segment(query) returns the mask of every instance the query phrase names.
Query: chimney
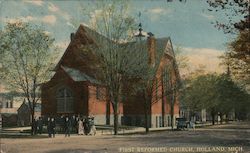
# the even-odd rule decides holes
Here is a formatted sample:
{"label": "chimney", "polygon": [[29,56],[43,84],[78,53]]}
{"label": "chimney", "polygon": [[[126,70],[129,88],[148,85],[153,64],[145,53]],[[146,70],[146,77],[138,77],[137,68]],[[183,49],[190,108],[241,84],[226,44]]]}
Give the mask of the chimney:
{"label": "chimney", "polygon": [[155,64],[156,52],[156,40],[153,33],[149,32],[148,35],[147,41],[148,53],[149,59],[148,63],[152,66],[156,65]]}
{"label": "chimney", "polygon": [[75,35],[74,33],[71,33],[70,37],[71,41],[72,41]]}

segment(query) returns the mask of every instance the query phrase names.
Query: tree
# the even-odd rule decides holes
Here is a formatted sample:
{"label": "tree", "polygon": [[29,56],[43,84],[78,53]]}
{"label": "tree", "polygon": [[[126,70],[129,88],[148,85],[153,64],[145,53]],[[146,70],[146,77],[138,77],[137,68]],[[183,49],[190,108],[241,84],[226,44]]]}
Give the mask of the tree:
{"label": "tree", "polygon": [[175,53],[174,51],[176,59],[176,64],[178,65],[178,69],[182,70],[189,69],[189,60],[187,56],[183,54],[184,52],[183,53],[183,48],[181,46],[177,46],[175,49]]}
{"label": "tree", "polygon": [[131,48],[131,43],[125,43],[133,40],[133,31],[135,27],[134,20],[128,13],[129,7],[128,3],[125,3],[121,1],[101,1],[96,4],[96,8],[93,13],[90,14],[89,22],[89,26],[99,33],[93,33],[94,43],[84,46],[83,51],[92,50],[98,58],[99,62],[98,66],[100,70],[100,74],[96,77],[99,78],[102,84],[105,85],[107,93],[107,98],[111,103],[113,109],[114,117],[114,135],[118,134],[118,124],[119,106],[122,101],[123,93],[124,80],[125,76],[129,76],[135,72],[140,64],[138,60],[140,56],[135,50]]}
{"label": "tree", "polygon": [[[5,81],[8,86],[15,91],[23,92],[28,103],[31,115],[32,125],[33,125],[34,116],[34,112],[36,105],[40,98],[39,93],[39,85],[49,79],[50,75],[50,71],[53,65],[54,59],[56,54],[53,46],[54,39],[47,35],[43,29],[31,25],[27,23],[23,23],[20,21],[13,23],[8,23],[5,27],[0,33],[1,37],[0,47],[1,57],[1,65],[2,67],[0,73],[1,78]],[[31,132],[33,135],[33,126]]]}
{"label": "tree", "polygon": [[[132,78],[138,78],[137,81],[137,82],[134,87],[135,87],[135,91],[140,95],[142,95],[144,104],[143,103],[144,108],[145,122],[145,132],[147,133],[149,132],[150,122],[150,117],[151,107],[153,99],[153,95],[159,86],[157,85],[156,80],[157,82],[156,74],[157,70],[157,66],[158,64],[152,62],[152,63],[148,61],[150,55],[148,55],[147,58],[142,58],[138,59],[140,62],[139,71],[136,72],[138,73],[133,73],[136,75],[132,75]],[[141,55],[145,54],[143,50],[147,50],[146,46],[141,40],[138,48],[141,53]],[[157,92],[156,95],[154,96],[157,96]]]}
{"label": "tree", "polygon": [[250,35],[249,30],[243,30],[245,31],[240,31],[238,37],[234,40],[228,44],[228,50],[222,57],[221,55],[222,62],[221,64],[227,67],[227,71],[232,79],[243,87],[247,89],[249,92],[250,82],[250,77],[249,73],[250,65]]}
{"label": "tree", "polygon": [[208,4],[209,4],[211,9],[207,9],[210,11],[214,11],[219,13],[223,13],[226,16],[225,21],[215,21],[215,25],[218,29],[222,29],[226,34],[237,34],[237,38],[228,44],[228,52],[224,56],[224,63],[232,72],[232,77],[237,80],[241,80],[240,83],[245,85],[245,87],[249,88],[249,74],[250,52],[250,36],[249,32],[250,28],[250,5],[249,0],[207,0]]}
{"label": "tree", "polygon": [[205,76],[200,76],[194,79],[189,80],[187,84],[186,83],[186,87],[183,92],[183,97],[184,105],[191,110],[193,116],[194,115],[193,113],[198,111],[204,108],[208,108],[210,111],[214,122],[214,116],[216,112],[215,107],[216,109],[216,101],[215,103],[217,97],[214,94],[214,85],[216,80],[215,80],[214,76],[210,75],[207,76],[203,75]]}
{"label": "tree", "polygon": [[240,32],[237,38],[233,41],[229,43],[229,50],[224,57],[225,64],[230,68],[232,76],[233,77],[237,80],[243,80],[241,81],[245,86],[249,86],[250,84],[250,72],[249,74],[250,66],[250,31],[248,30],[243,30],[245,31],[240,31]]}
{"label": "tree", "polygon": [[224,75],[213,75],[209,74],[211,75],[203,75],[191,80],[190,81],[188,86],[185,90],[183,97],[183,99],[185,103],[185,105],[193,111],[198,111],[202,109],[206,109],[207,110],[211,113],[212,118],[212,122],[214,125],[215,119],[215,115],[220,114],[221,119],[223,115],[227,115],[230,111],[235,111],[236,114],[241,114],[244,112],[239,112],[239,110],[243,110],[242,108],[246,107],[248,105],[249,108],[249,104],[247,100],[249,96],[246,92],[232,81],[228,76],[229,75],[222,74]]}
{"label": "tree", "polygon": [[[219,13],[223,13],[226,17],[226,21],[217,21],[214,23],[215,25],[218,29],[222,29],[225,33],[237,33],[237,31],[242,31],[250,28],[250,5],[248,0],[207,0],[207,4],[208,3],[210,7],[208,10],[210,11],[214,11]],[[239,22],[239,18],[240,16],[241,20]]]}
{"label": "tree", "polygon": [[[131,80],[137,80],[138,86],[139,87],[135,87],[136,93],[142,94],[144,98],[145,116],[145,124],[146,130],[148,133],[149,125],[149,117],[150,107],[152,100],[153,83],[155,78],[156,67],[148,64],[148,57],[143,51],[147,50],[146,45],[142,45],[141,43],[131,42],[135,38],[134,35],[135,26],[134,22],[134,18],[129,15],[129,4],[121,1],[104,1],[96,3],[96,8],[89,15],[89,26],[99,33],[100,35],[94,38],[95,40],[95,46],[91,46],[85,47],[84,51],[89,50],[89,49],[95,51],[100,60],[101,78],[102,83],[106,86],[107,90],[107,95],[112,105],[114,112],[114,134],[117,134],[118,126],[118,108],[124,94],[124,85],[124,81],[126,85],[127,84],[134,81]],[[87,10],[85,7],[84,11],[88,12]]]}
{"label": "tree", "polygon": [[[172,59],[170,63],[162,70],[162,86],[163,92],[162,90],[163,98],[163,99],[168,98],[168,99],[170,103],[170,107],[171,123],[172,131],[174,127],[174,107],[176,103],[178,96],[179,96],[178,91],[180,90],[181,86],[181,84],[178,72],[177,63],[175,60],[176,59]],[[180,60],[179,62],[181,62]]]}

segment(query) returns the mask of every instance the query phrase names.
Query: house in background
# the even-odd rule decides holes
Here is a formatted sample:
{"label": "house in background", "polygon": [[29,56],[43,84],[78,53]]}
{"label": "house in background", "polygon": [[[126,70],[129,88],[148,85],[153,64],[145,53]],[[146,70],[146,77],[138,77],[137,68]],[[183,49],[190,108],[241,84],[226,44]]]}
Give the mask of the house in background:
{"label": "house in background", "polygon": [[2,127],[17,126],[17,110],[20,106],[21,105],[24,98],[24,96],[22,93],[12,92],[9,91],[4,88],[4,85],[0,84],[0,110],[1,116],[0,114],[1,125]]}
{"label": "house in background", "polygon": [[[17,113],[17,118],[18,116],[17,122],[18,126],[29,126],[31,123],[31,115],[28,103],[24,100],[21,106],[18,108]],[[37,103],[35,109],[34,117],[37,119],[40,117],[41,117],[41,104],[39,103]]]}
{"label": "house in background", "polygon": [[[100,59],[96,55],[94,51],[84,51],[80,49],[86,45],[95,43],[98,37],[105,37],[86,27],[81,24],[76,33],[71,35],[71,41],[64,54],[55,68],[55,73],[51,80],[43,84],[41,89],[42,115],[45,116],[77,115],[87,116],[90,115],[95,115],[95,124],[113,124],[113,111],[110,103],[106,95],[106,89],[100,82],[98,78],[100,71],[98,64]],[[147,54],[150,62],[154,62],[157,67],[155,86],[151,107],[150,116],[151,127],[170,126],[170,102],[167,97],[162,95],[162,89],[164,88],[161,75],[164,67],[169,66],[173,68],[171,74],[173,77],[175,82],[179,82],[179,73],[177,68],[171,41],[170,38],[165,38],[157,39],[150,35],[147,40],[143,40],[145,54]],[[144,110],[142,97],[137,96],[130,100],[121,102],[119,108],[119,123],[127,125],[142,126],[144,125]],[[179,105],[178,98],[175,99],[174,113],[175,117],[179,117]]]}

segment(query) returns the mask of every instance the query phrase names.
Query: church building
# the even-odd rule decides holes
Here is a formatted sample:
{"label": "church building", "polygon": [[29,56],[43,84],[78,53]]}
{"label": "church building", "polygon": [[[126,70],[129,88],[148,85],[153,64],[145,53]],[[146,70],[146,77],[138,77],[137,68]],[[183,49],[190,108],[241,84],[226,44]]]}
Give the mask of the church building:
{"label": "church building", "polygon": [[[42,84],[41,92],[42,110],[41,109],[42,116],[51,116],[58,117],[62,115],[76,115],[86,116],[93,115],[95,118],[95,124],[100,125],[109,124],[113,124],[113,112],[112,107],[107,97],[105,86],[100,81],[97,76],[100,71],[98,64],[98,59],[94,52],[86,52],[81,49],[84,46],[88,44],[95,43],[95,39],[98,37],[105,37],[81,24],[75,34],[71,34],[71,41],[63,55],[54,70],[55,74],[49,81]],[[170,38],[156,38],[151,35],[144,42],[146,47],[145,54],[149,54],[149,60],[156,63],[157,69],[155,76],[155,86],[152,94],[153,96],[151,104],[150,119],[151,127],[157,127],[170,126],[171,102],[163,93],[164,89],[162,78],[162,72],[165,67],[171,67],[172,72],[170,74],[174,79],[173,83],[178,84],[180,80],[179,74],[172,45]],[[143,105],[143,98],[138,96],[132,100],[121,102],[119,106],[119,124],[134,126],[144,126],[145,107]],[[175,118],[179,116],[179,110],[178,91],[175,99],[173,109]]]}

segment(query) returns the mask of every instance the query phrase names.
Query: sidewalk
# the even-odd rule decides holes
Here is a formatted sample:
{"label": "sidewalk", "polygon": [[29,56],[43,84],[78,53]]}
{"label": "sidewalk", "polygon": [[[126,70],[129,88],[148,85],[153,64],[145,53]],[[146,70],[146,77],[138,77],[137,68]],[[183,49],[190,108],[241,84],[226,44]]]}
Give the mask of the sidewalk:
{"label": "sidewalk", "polygon": [[[30,133],[25,133],[22,131],[26,131],[30,129],[30,127],[17,127],[13,128],[3,128],[2,131],[0,131],[1,134],[8,135],[20,135],[18,136],[25,135],[30,135]],[[129,134],[134,134],[145,133],[145,128],[141,127],[131,127],[131,129],[126,128],[122,128],[118,130],[118,134],[120,135]],[[111,126],[108,128],[97,129],[96,134],[97,135],[112,135],[114,134],[113,127]],[[161,131],[172,130],[172,128],[170,127],[160,127],[156,128],[149,128],[149,132],[154,132]],[[196,124],[195,127],[195,128],[199,128],[203,127],[212,126],[212,123],[204,123],[200,124]],[[56,135],[65,135],[61,133]],[[76,133],[71,134],[74,135],[78,136],[77,135]],[[174,126],[174,131],[176,128],[176,126]],[[46,135],[46,133],[42,134],[45,135]]]}

